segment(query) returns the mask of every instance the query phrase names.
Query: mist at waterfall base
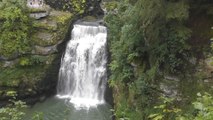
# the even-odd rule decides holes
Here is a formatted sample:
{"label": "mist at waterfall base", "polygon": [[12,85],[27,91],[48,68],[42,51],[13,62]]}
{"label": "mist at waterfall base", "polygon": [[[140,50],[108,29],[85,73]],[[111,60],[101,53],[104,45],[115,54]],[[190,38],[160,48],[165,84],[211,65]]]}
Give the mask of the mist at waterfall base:
{"label": "mist at waterfall base", "polygon": [[95,25],[75,24],[72,33],[72,39],[68,42],[64,56],[62,57],[58,83],[57,90],[57,95],[49,99],[42,103],[38,103],[28,110],[26,120],[35,112],[42,112],[45,120],[112,120],[112,115],[110,111],[111,106],[105,102],[104,97],[105,90],[107,82],[107,55],[106,51],[107,37],[107,32],[106,27],[99,25]]}

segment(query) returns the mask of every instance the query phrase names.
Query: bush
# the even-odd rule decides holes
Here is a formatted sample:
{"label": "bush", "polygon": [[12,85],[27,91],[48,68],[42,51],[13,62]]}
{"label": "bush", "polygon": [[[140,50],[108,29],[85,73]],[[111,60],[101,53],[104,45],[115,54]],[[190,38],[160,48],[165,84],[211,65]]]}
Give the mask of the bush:
{"label": "bush", "polygon": [[0,2],[0,12],[1,18],[3,21],[3,22],[0,28],[0,55],[2,55],[6,57],[11,57],[12,55],[23,54],[29,51],[30,51],[30,43],[29,39],[30,27],[30,19],[28,16],[26,4],[23,0],[2,0],[4,1]]}
{"label": "bush", "polygon": [[0,108],[0,112],[1,120],[23,120],[23,118],[25,114],[22,110],[27,107],[25,102],[19,101],[21,100],[17,101],[16,99],[16,95],[17,96],[15,91],[8,91],[7,94],[8,95],[14,98],[11,100],[10,101],[10,105],[9,103],[6,107]]}

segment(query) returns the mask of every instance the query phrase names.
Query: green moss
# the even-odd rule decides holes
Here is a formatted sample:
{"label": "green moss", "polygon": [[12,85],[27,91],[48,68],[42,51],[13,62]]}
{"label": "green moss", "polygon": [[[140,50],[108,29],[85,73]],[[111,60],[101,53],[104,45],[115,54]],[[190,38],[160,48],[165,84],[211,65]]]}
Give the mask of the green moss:
{"label": "green moss", "polygon": [[73,15],[72,14],[68,12],[54,11],[53,12],[53,13],[50,17],[49,19],[56,21],[58,24],[64,24],[62,25],[67,24],[67,22],[69,22],[73,17]]}
{"label": "green moss", "polygon": [[50,66],[49,64],[55,59],[56,55],[42,56],[35,55],[33,56],[23,57],[19,59],[19,64],[21,65],[16,65],[15,67],[9,68],[2,68],[0,72],[0,86],[13,87],[19,87],[24,85],[29,87],[30,88],[34,88],[37,83],[42,80],[42,79],[45,75],[46,69]]}
{"label": "green moss", "polygon": [[[67,4],[67,6],[68,8],[70,3],[71,4],[74,12],[77,14],[83,14],[85,10],[86,6],[86,0],[69,0],[69,4]],[[65,8],[66,10],[66,5]]]}
{"label": "green moss", "polygon": [[42,30],[37,32],[33,34],[31,39],[32,39],[34,45],[45,46],[47,46],[56,45],[59,41],[64,39],[64,34],[66,34],[66,30],[69,28],[61,28],[56,32],[50,32],[46,30]]}
{"label": "green moss", "polygon": [[36,82],[38,82],[42,77],[45,72],[45,67],[43,66],[33,66],[33,68],[31,67],[21,67],[11,68],[7,68],[0,72],[0,86],[15,87],[19,87],[20,84],[24,84],[28,86],[34,86]]}
{"label": "green moss", "polygon": [[32,40],[35,45],[44,46],[54,45],[58,42],[56,41],[60,41],[58,39],[54,39],[53,35],[58,33],[54,32],[52,33],[46,30],[41,30],[37,32],[36,32],[33,34],[31,40],[32,38]]}
{"label": "green moss", "polygon": [[71,13],[58,11],[52,11],[52,12],[45,20],[33,21],[33,26],[35,29],[34,33],[31,38],[33,42],[33,44],[41,46],[48,46],[57,44],[58,42],[59,41],[64,39],[65,35],[67,32],[70,25],[70,23],[73,17]]}
{"label": "green moss", "polygon": [[[37,83],[44,77],[46,70],[52,62],[55,59],[56,55],[42,56],[36,55],[32,55],[34,56],[25,56],[20,58],[18,64],[10,68],[3,68],[3,62],[0,62],[0,86],[11,87],[19,87],[24,85],[28,87],[30,92],[34,88]],[[51,15],[44,19],[40,20],[35,20],[33,21],[33,25],[34,29],[33,34],[31,37],[31,43],[32,45],[36,45],[45,46],[54,45],[58,43],[58,41],[63,40],[68,29],[72,18],[72,14],[67,12],[53,11]],[[49,36],[48,40],[46,35],[50,35]],[[57,26],[59,26],[58,30]],[[48,24],[45,23],[50,23]]]}
{"label": "green moss", "polygon": [[24,57],[20,59],[19,64],[22,66],[27,66],[31,64],[30,61],[30,59],[25,57]]}
{"label": "green moss", "polygon": [[[22,55],[22,57],[15,60],[13,65],[9,67],[3,67],[6,62],[0,62],[0,98],[2,97],[9,96],[10,91],[17,91],[19,95],[29,95],[36,94],[39,90],[45,88],[41,88],[41,83],[47,81],[43,81],[48,71],[46,70],[50,68],[57,55],[52,55],[45,56],[33,55]],[[18,45],[22,48],[27,48],[20,51],[20,54],[29,52],[30,53],[35,45],[42,46],[47,46],[56,45],[60,41],[64,39],[66,35],[73,17],[71,13],[58,11],[52,11],[49,16],[43,19],[39,20],[33,20],[29,22],[33,24],[27,24],[30,30],[26,30],[31,34],[28,36],[26,41],[31,43],[25,43],[22,41],[15,44]],[[4,33],[0,38],[7,38],[5,40],[8,44],[4,44],[1,48],[6,49],[5,45],[7,45],[7,48],[13,48],[8,50],[13,50],[17,51],[16,47],[14,48],[14,45],[8,39],[8,34]],[[13,52],[8,51],[8,56],[11,56]],[[32,9],[31,12],[39,12],[35,9]],[[22,30],[20,33],[15,36],[20,36],[20,34],[24,36],[26,34],[21,34]],[[23,40],[22,37],[18,37],[17,39]],[[5,51],[0,51],[3,52],[6,54]],[[11,65],[13,62],[11,60]],[[11,34],[15,32],[13,31]],[[1,26],[1,20],[0,23]]]}
{"label": "green moss", "polygon": [[58,16],[57,19],[58,22],[62,24],[65,24],[66,23],[68,19],[66,19],[70,17],[68,16]]}
{"label": "green moss", "polygon": [[57,29],[57,23],[56,25],[52,25],[44,22],[38,21],[33,21],[33,27],[37,29],[44,29],[50,31],[56,31]]}
{"label": "green moss", "polygon": [[35,55],[31,56],[21,57],[19,60],[19,65],[22,66],[28,66],[39,65],[37,64],[41,65],[45,65],[47,63],[45,62],[52,61],[52,58],[55,58],[52,56],[56,56],[55,55],[49,56],[44,56]]}
{"label": "green moss", "polygon": [[104,9],[105,7],[107,11],[111,11],[117,8],[118,7],[118,3],[115,1],[110,1],[112,2],[108,2],[104,5]]}
{"label": "green moss", "polygon": [[0,49],[0,54],[6,57],[13,57],[13,55],[18,54],[23,54],[27,53],[32,50],[31,49],[29,38],[30,37],[31,21],[25,9],[20,7],[22,3],[21,2],[19,6],[17,3],[18,2],[4,1],[5,2],[4,4],[2,3],[3,6],[5,3],[5,6],[1,8],[0,12],[2,18],[3,16],[4,21],[1,26],[0,33],[0,44],[1,42]]}

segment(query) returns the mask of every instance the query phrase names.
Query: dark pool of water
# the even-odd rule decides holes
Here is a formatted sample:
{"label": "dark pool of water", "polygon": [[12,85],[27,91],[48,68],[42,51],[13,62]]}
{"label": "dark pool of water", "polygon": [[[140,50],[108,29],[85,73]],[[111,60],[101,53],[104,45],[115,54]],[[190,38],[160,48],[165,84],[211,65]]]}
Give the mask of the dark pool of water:
{"label": "dark pool of water", "polygon": [[41,112],[43,115],[44,120],[112,120],[112,114],[110,110],[111,109],[110,105],[106,104],[102,104],[97,106],[98,107],[91,107],[88,109],[76,109],[73,104],[69,103],[68,101],[63,99],[59,99],[55,97],[52,97],[41,103],[37,103],[37,104],[29,108],[27,108],[26,113],[25,119],[23,120],[31,120],[34,113],[35,114],[37,112]]}

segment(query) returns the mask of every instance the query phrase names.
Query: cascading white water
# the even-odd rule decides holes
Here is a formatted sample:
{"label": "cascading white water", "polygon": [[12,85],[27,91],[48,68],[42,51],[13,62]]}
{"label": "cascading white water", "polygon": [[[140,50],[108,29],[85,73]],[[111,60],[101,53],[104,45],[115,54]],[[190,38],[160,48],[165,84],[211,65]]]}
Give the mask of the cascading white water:
{"label": "cascading white water", "polygon": [[69,98],[71,103],[72,103],[78,108],[96,106],[96,105],[104,103],[104,96],[105,88],[107,80],[107,68],[106,70],[107,62],[106,44],[107,38],[107,31],[106,27],[98,25],[85,25],[75,24],[72,33],[72,38],[67,45],[65,53],[63,58],[62,58],[57,89],[58,95],[56,95],[60,98]]}

